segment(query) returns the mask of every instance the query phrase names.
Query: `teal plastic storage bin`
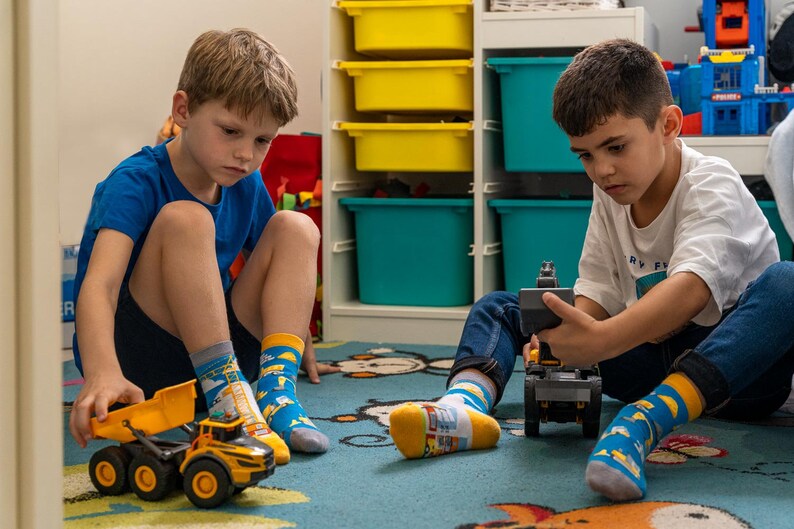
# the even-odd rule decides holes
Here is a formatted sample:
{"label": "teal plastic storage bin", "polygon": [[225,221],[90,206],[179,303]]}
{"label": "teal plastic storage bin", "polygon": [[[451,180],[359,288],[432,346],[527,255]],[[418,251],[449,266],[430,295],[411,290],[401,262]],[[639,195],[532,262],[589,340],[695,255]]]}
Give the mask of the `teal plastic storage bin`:
{"label": "teal plastic storage bin", "polygon": [[500,76],[505,169],[509,171],[532,172],[583,172],[583,168],[577,157],[571,152],[568,138],[552,119],[552,94],[558,78],[573,59],[569,57],[554,57],[534,58],[518,57],[514,58],[491,58],[486,61]]}
{"label": "teal plastic storage bin", "polygon": [[359,289],[359,298],[362,303],[371,304],[422,306],[458,306],[471,304],[473,300],[473,258],[468,255],[473,241],[473,200],[440,198],[342,198],[339,203],[354,213],[355,223]]}
{"label": "teal plastic storage bin", "polygon": [[778,212],[775,201],[771,200],[757,201],[769,223],[771,228],[775,232],[780,253],[781,260],[792,260],[794,257],[794,245],[783,224]]}
{"label": "teal plastic storage bin", "polygon": [[578,267],[592,204],[592,200],[495,199],[488,202],[489,206],[495,209],[501,218],[501,227],[506,291],[517,292],[521,288],[531,288],[536,286],[536,281],[542,261],[553,261],[561,287],[572,287],[578,275]]}

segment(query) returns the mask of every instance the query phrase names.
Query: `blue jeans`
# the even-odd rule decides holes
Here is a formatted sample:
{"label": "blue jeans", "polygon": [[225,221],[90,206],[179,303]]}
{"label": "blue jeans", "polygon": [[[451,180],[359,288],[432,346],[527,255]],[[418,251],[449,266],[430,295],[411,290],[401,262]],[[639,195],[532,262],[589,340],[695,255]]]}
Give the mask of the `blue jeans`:
{"label": "blue jeans", "polygon": [[[791,390],[792,375],[794,371],[794,263],[787,261],[772,265],[751,283],[717,325],[706,327],[691,324],[680,333],[659,344],[646,343],[599,364],[604,394],[625,402],[632,402],[646,396],[672,372],[681,372],[687,375],[702,393],[706,401],[706,413],[728,418],[748,419],[764,417],[778,409],[786,400]],[[524,345],[530,340],[520,332],[520,312],[517,295],[509,292],[492,292],[475,303],[468,316],[449,379],[464,369],[476,369],[487,375],[495,384],[499,401]]]}

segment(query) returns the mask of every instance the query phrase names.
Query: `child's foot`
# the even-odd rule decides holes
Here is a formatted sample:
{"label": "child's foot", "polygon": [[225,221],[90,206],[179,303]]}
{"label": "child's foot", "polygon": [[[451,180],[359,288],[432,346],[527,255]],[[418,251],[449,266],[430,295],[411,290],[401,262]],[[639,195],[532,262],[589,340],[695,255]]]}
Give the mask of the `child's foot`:
{"label": "child's foot", "polygon": [[244,419],[244,430],[251,436],[255,437],[273,449],[276,463],[280,465],[288,463],[290,459],[289,449],[282,439],[268,427],[256,403],[250,386],[240,371],[230,342],[222,342],[191,355],[195,371],[204,391],[209,413],[233,411]]}
{"label": "child's foot", "polygon": [[678,373],[673,373],[647,397],[623,408],[607,428],[589,458],[586,473],[586,482],[591,489],[614,501],[636,500],[644,497],[647,487],[644,470],[645,459],[661,439],[675,429],[700,415],[703,405],[695,387],[689,379]]}
{"label": "child's foot", "polygon": [[447,396],[437,403],[407,403],[393,410],[390,415],[390,434],[400,452],[408,459],[439,456],[459,451],[490,448],[496,445],[500,436],[500,427],[493,417],[475,410],[465,405],[463,399],[458,395]]}
{"label": "child's foot", "polygon": [[[260,412],[243,417],[245,421],[244,429],[248,435],[254,437],[269,446],[274,451],[274,458],[277,465],[283,465],[288,463],[291,457],[289,448],[281,437],[267,426]],[[251,393],[251,399],[253,402],[253,396]],[[248,391],[252,392],[249,386]]]}
{"label": "child's foot", "polygon": [[651,440],[655,438],[653,425],[646,417],[643,408],[635,403],[623,409],[605,431],[589,458],[586,470],[586,482],[591,489],[614,501],[625,501],[643,498],[647,489],[644,471],[645,458],[651,449]]}
{"label": "child's foot", "polygon": [[318,430],[309,418],[296,397],[296,380],[304,346],[303,341],[294,335],[284,334],[273,334],[263,340],[260,373],[257,385],[256,403],[270,428],[282,437],[292,451],[308,453],[323,453],[327,451],[329,443],[328,437]]}

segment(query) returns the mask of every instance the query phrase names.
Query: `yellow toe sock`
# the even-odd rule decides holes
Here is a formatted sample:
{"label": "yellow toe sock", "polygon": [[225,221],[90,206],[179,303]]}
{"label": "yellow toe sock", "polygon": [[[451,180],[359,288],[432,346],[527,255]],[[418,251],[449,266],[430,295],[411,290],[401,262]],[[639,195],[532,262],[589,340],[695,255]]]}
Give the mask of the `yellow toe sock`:
{"label": "yellow toe sock", "polygon": [[269,446],[274,452],[274,458],[277,465],[283,465],[289,463],[290,459],[290,451],[284,440],[273,431],[269,430],[268,433],[264,434],[255,435],[256,438]]}

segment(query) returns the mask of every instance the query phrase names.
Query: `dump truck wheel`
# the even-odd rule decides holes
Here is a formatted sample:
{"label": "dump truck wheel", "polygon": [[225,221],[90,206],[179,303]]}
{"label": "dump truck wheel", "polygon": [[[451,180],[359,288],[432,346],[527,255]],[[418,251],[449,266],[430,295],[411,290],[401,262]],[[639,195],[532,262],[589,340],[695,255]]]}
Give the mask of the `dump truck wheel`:
{"label": "dump truck wheel", "polygon": [[214,508],[228,500],[234,494],[234,487],[226,470],[218,462],[208,459],[201,459],[189,465],[184,475],[184,491],[189,500],[199,508]]}
{"label": "dump truck wheel", "polygon": [[91,481],[95,487],[101,494],[113,496],[119,495],[129,490],[127,477],[128,473],[127,469],[130,460],[130,456],[124,449],[119,446],[108,446],[94,453],[89,464],[89,474]]}
{"label": "dump truck wheel", "polygon": [[177,469],[172,463],[162,461],[150,454],[143,453],[135,457],[129,467],[129,476],[130,486],[137,496],[146,501],[159,501],[169,494],[176,486]]}

